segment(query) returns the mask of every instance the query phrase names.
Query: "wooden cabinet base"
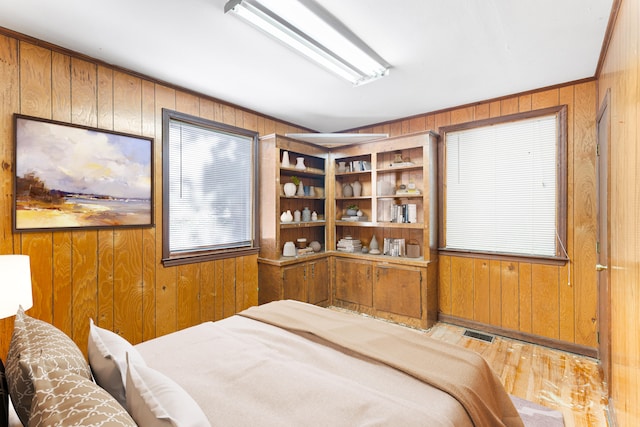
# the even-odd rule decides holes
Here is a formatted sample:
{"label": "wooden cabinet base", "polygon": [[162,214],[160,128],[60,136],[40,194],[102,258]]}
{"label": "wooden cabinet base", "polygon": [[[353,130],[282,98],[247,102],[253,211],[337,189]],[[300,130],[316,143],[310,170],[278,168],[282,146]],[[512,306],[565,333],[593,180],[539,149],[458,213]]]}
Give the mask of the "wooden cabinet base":
{"label": "wooden cabinet base", "polygon": [[319,305],[327,306],[329,302],[329,263],[327,257],[308,260],[282,265],[273,264],[259,261],[258,267],[259,283],[258,299],[260,304],[283,299],[293,299]]}
{"label": "wooden cabinet base", "polygon": [[429,263],[424,266],[410,266],[384,261],[364,260],[335,256],[333,264],[335,268],[332,305],[419,328],[427,328],[434,324],[437,319],[437,263]]}

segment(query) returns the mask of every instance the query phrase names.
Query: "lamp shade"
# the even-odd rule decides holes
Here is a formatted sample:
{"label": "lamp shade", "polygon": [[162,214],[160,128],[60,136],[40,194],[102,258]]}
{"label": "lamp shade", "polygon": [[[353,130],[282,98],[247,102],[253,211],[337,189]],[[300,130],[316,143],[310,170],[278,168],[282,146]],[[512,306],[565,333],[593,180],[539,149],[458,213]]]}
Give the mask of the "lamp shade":
{"label": "lamp shade", "polygon": [[33,306],[30,264],[29,256],[25,255],[0,255],[0,319],[15,315],[20,305],[26,310]]}

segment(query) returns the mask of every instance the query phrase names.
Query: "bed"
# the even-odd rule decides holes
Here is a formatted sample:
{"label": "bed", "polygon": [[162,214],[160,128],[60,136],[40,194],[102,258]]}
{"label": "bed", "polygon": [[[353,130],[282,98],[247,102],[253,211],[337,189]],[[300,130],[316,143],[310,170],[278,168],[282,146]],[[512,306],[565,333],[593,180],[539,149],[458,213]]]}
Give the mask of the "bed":
{"label": "bed", "polygon": [[[334,426],[376,425],[429,426],[523,426],[522,421],[500,382],[482,357],[473,352],[432,339],[417,331],[387,322],[294,301],[277,301],[247,310],[218,322],[207,322],[133,346],[114,349],[122,338],[92,325],[92,331],[99,331],[99,358],[90,334],[89,357],[92,372],[99,384],[126,408],[139,425],[222,426],[299,426],[303,425]],[[149,393],[135,383],[149,373],[159,394],[166,393],[164,418],[147,403],[142,414],[133,400],[144,400]],[[36,387],[31,409],[42,416],[60,416],[60,409],[42,411]],[[107,382],[100,363],[109,363],[117,368]],[[47,375],[38,368],[33,375]],[[182,412],[172,419],[171,411]],[[108,383],[120,386],[120,393]],[[162,418],[167,424],[153,422]]]}

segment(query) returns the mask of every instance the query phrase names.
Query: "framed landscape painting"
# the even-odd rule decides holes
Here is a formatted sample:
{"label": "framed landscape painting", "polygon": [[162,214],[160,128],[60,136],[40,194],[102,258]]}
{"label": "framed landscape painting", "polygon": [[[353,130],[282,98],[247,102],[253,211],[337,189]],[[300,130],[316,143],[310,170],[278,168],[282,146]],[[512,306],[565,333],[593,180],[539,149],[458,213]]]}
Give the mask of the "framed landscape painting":
{"label": "framed landscape painting", "polygon": [[14,209],[13,224],[16,232],[82,228],[143,227],[153,225],[153,138],[143,137],[15,114],[14,119],[15,143]]}

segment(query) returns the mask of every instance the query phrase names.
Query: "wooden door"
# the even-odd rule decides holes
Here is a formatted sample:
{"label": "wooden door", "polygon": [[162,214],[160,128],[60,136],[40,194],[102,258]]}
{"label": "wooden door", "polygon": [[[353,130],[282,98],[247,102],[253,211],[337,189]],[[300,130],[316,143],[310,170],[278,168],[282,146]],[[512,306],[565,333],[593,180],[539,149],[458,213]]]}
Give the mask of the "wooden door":
{"label": "wooden door", "polygon": [[388,265],[377,265],[375,270],[374,281],[374,309],[416,318],[421,318],[422,312],[422,297],[421,293],[422,269],[413,267],[400,267]]}
{"label": "wooden door", "polygon": [[335,257],[335,298],[340,300],[365,306],[372,307],[373,303],[372,276],[372,266],[370,262],[367,262]]}
{"label": "wooden door", "polygon": [[605,382],[608,388],[608,396],[611,392],[611,364],[610,351],[611,346],[610,337],[611,333],[610,318],[611,302],[609,283],[609,238],[610,234],[609,211],[609,147],[610,125],[609,92],[607,92],[597,119],[597,185],[598,233],[597,252],[598,288],[598,349]]}
{"label": "wooden door", "polygon": [[329,298],[328,260],[326,258],[315,261],[308,262],[307,270],[308,302],[314,304],[323,303],[327,303]]}
{"label": "wooden door", "polygon": [[306,263],[301,263],[288,266],[283,268],[283,299],[292,299],[305,302],[307,301],[306,270]]}

